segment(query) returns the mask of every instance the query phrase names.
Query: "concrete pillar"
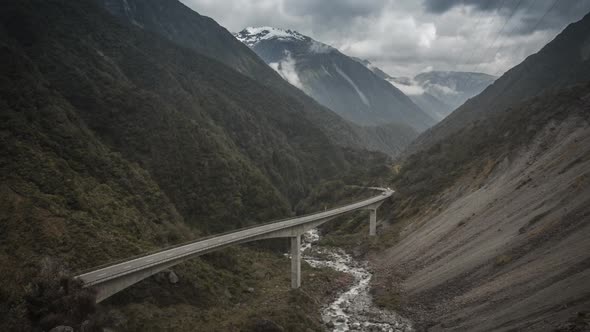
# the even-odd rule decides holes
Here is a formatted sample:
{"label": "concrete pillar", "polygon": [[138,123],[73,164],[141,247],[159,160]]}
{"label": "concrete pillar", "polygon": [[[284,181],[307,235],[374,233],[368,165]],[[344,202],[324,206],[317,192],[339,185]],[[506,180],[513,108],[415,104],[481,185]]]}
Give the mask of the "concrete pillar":
{"label": "concrete pillar", "polygon": [[301,235],[297,235],[299,236],[291,237],[291,288],[295,289],[300,287],[301,285]]}
{"label": "concrete pillar", "polygon": [[370,213],[370,224],[369,235],[371,236],[375,236],[376,234],[376,208],[371,208],[373,209],[369,209]]}

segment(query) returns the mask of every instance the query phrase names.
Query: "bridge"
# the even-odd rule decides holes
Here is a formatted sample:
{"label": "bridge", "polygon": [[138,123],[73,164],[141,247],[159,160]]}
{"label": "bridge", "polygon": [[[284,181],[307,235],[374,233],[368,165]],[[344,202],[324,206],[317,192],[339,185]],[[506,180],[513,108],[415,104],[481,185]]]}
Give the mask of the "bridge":
{"label": "bridge", "polygon": [[380,205],[394,193],[392,189],[374,188],[383,191],[380,195],[344,206],[312,214],[266,223],[200,239],[154,253],[132,258],[120,263],[98,268],[75,277],[83,282],[83,287],[93,287],[96,291],[96,302],[100,302],[142,280],[191,258],[226,247],[253,241],[275,238],[290,238],[291,266],[291,288],[299,288],[301,284],[301,237],[303,233],[344,214],[363,209],[370,211],[369,226],[369,235],[373,237],[376,233],[376,211]]}

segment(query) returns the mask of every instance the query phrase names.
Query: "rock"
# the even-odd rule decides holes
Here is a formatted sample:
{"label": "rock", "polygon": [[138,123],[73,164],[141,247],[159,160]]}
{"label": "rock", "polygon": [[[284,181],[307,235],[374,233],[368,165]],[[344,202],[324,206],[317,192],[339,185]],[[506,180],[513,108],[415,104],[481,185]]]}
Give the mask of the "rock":
{"label": "rock", "polygon": [[86,321],[83,321],[80,327],[80,331],[83,332],[90,332],[90,321],[88,320],[84,320]]}
{"label": "rock", "polygon": [[49,332],[74,332],[74,329],[72,327],[68,326],[60,325],[61,326],[57,326],[51,329]]}
{"label": "rock", "polygon": [[175,284],[179,282],[179,278],[175,273],[174,271],[169,271],[167,277],[168,277],[168,281],[172,284]]}
{"label": "rock", "polygon": [[327,327],[330,328],[330,329],[335,327],[334,323],[332,321],[328,321],[326,324]]}
{"label": "rock", "polygon": [[251,287],[249,287],[245,290],[249,293],[254,293],[255,289]]}

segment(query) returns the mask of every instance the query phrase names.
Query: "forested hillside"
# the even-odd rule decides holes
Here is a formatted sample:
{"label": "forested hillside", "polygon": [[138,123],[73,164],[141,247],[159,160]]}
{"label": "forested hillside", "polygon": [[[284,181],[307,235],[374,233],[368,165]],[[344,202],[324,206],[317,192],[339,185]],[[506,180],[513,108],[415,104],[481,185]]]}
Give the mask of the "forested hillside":
{"label": "forested hillside", "polygon": [[[212,59],[218,60],[245,75],[254,78],[261,85],[295,107],[306,110],[302,114],[326,135],[333,143],[342,146],[383,152],[394,157],[416,136],[416,132],[399,125],[361,126],[346,121],[336,114],[341,110],[329,110],[283,79],[248,47],[240,42],[229,32],[210,18],[198,14],[176,0],[147,0],[143,1],[129,0],[101,0],[100,2],[109,12],[139,29],[154,33],[183,47],[191,49]],[[421,123],[418,127],[422,130],[434,123],[418,110],[419,114],[411,115],[413,123]],[[249,98],[266,98],[254,95]]]}
{"label": "forested hillside", "polygon": [[[3,1],[0,6],[1,66],[0,103],[2,107],[0,165],[1,188],[0,259],[3,271],[0,286],[2,330],[27,330],[27,302],[23,300],[28,284],[46,258],[72,272],[194,238],[205,233],[213,233],[290,215],[293,206],[317,185],[334,177],[367,172],[373,167],[384,167],[385,155],[339,147],[306,115],[308,111],[298,100],[286,98],[221,63],[115,18],[93,1]],[[156,286],[151,291],[133,290],[114,300],[114,308],[151,313],[154,325],[163,309],[182,303],[189,308],[225,308],[232,295],[240,300],[243,289],[260,282],[247,259],[231,265],[232,273],[212,262],[196,260],[180,267],[181,287]],[[144,298],[155,292],[167,293],[148,305]],[[281,260],[269,254],[262,254],[270,267]],[[270,272],[274,282],[283,277],[279,268]],[[236,260],[236,252],[220,255],[218,259]],[[185,316],[180,315],[167,326],[180,326]],[[330,112],[320,108],[317,113]]]}

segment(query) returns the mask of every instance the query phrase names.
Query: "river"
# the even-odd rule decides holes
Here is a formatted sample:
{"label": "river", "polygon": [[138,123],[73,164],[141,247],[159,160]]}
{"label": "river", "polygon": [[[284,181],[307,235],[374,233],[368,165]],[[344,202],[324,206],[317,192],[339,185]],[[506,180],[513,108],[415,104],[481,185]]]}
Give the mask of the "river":
{"label": "river", "polygon": [[331,331],[365,331],[369,332],[384,331],[390,332],[407,331],[414,331],[410,321],[394,312],[380,309],[373,305],[369,285],[372,275],[367,268],[367,262],[356,260],[342,249],[323,247],[316,244],[320,238],[319,232],[315,229],[304,234],[302,247],[303,259],[313,267],[326,267],[349,274],[355,279],[350,288],[342,293],[332,302],[326,305],[322,311],[322,319]]}

